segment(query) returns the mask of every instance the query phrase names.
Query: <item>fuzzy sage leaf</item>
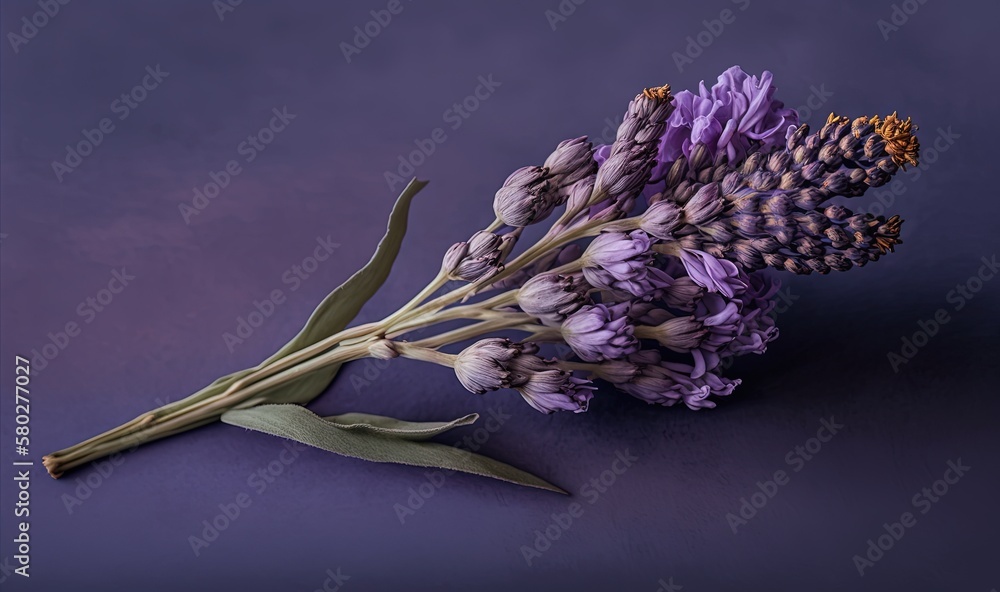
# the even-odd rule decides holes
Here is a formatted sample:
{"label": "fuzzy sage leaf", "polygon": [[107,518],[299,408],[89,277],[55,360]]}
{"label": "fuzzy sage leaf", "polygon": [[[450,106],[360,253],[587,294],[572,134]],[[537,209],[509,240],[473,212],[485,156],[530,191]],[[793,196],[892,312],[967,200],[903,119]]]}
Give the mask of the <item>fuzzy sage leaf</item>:
{"label": "fuzzy sage leaf", "polygon": [[[219,400],[240,379],[345,329],[364,305],[384,283],[398,254],[407,226],[407,220],[411,201],[427,183],[413,178],[398,197],[390,215],[386,232],[368,263],[327,296],[314,311],[301,331],[274,355],[255,367],[224,376],[186,398],[160,407],[76,446],[58,451],[43,458],[47,471],[56,478],[64,471],[113,452],[203,425],[218,418]],[[284,403],[288,402],[305,403],[320,395],[332,381],[341,364],[331,364],[304,376],[270,388],[266,392],[268,402]]]}
{"label": "fuzzy sage leaf", "polygon": [[415,466],[454,470],[565,494],[563,490],[535,476],[514,467],[487,457],[439,443],[415,441],[412,436],[418,433],[441,432],[460,425],[467,425],[476,419],[474,414],[449,422],[408,422],[377,416],[354,414],[325,419],[298,405],[279,404],[229,411],[222,416],[222,422],[290,439],[345,456],[376,462],[387,462]]}
{"label": "fuzzy sage leaf", "polygon": [[[363,306],[384,283],[399,252],[407,227],[407,221],[411,201],[428,182],[412,179],[399,196],[390,215],[386,232],[368,263],[327,296],[314,311],[301,331],[290,341],[256,368],[240,371],[218,379],[205,390],[217,387],[219,393],[234,381],[257,369],[313,344],[328,336],[344,329],[355,317]],[[339,364],[309,374],[296,381],[276,388],[268,393],[268,399],[273,402],[306,403],[320,395],[332,381],[340,368]]]}
{"label": "fuzzy sage leaf", "polygon": [[413,422],[401,420],[390,417],[359,413],[348,413],[343,415],[323,417],[327,421],[333,423],[343,429],[367,432],[404,439],[415,440],[424,440],[445,432],[456,427],[471,425],[480,417],[476,412],[448,422]]}

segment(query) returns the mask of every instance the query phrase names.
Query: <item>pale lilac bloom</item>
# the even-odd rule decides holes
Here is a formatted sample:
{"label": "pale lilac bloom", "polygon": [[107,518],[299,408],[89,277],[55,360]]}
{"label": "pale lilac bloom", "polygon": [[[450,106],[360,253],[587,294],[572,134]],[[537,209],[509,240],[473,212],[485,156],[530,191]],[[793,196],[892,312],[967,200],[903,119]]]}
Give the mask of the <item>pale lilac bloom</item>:
{"label": "pale lilac bloom", "polygon": [[562,338],[582,360],[596,362],[622,358],[638,349],[640,344],[633,334],[634,328],[629,317],[629,302],[610,306],[602,304],[584,306],[565,320],[561,327]]}
{"label": "pale lilac bloom", "polygon": [[[659,353],[654,350],[642,350],[629,356],[624,363],[604,363],[596,373],[600,378],[611,381],[615,387],[648,403],[671,406],[682,400],[691,409],[711,408],[715,406],[714,402],[708,399],[709,396],[727,396],[740,384],[741,380],[730,380],[712,373],[706,373],[697,378],[692,378],[693,367],[685,364],[664,361]],[[625,363],[633,366],[630,371]]]}
{"label": "pale lilac bloom", "polygon": [[736,265],[730,261],[723,259],[719,259],[705,252],[693,249],[681,249],[680,258],[688,274],[694,282],[712,292],[718,292],[729,298],[733,298],[737,292],[742,291],[746,286]]}
{"label": "pale lilac bloom", "polygon": [[587,411],[595,388],[589,380],[576,377],[570,372],[558,368],[555,363],[532,355],[523,355],[513,360],[509,366],[512,376],[512,387],[519,391],[526,402],[538,411],[547,414],[562,410],[578,413]]}
{"label": "pale lilac bloom", "polygon": [[[783,143],[799,125],[798,115],[794,109],[784,107],[782,102],[774,99],[775,88],[771,71],[764,71],[759,78],[748,74],[738,66],[733,66],[720,75],[716,83],[709,89],[701,81],[697,94],[687,91],[679,91],[674,97],[674,110],[666,121],[666,129],[660,141],[657,162],[651,173],[650,185],[658,184],[668,173],[672,164],[681,156],[690,157],[694,145],[703,143],[709,150],[710,159],[723,152],[732,164],[744,160],[753,145],[759,144],[758,150],[766,153]],[[603,164],[610,154],[610,146],[598,146],[594,153],[596,162]]]}
{"label": "pale lilac bloom", "polygon": [[584,278],[593,286],[600,289],[627,293],[636,297],[648,299],[658,296],[671,282],[672,278],[654,265],[654,253],[651,249],[654,240],[640,229],[628,233],[620,232],[605,232],[594,238],[582,256]]}

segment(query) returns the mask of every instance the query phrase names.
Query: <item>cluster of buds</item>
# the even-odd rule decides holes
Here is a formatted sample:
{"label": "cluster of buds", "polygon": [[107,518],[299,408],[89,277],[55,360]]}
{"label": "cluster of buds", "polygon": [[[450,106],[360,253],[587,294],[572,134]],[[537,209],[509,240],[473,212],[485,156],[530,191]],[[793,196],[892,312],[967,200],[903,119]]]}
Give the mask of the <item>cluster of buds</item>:
{"label": "cluster of buds", "polygon": [[465,349],[455,357],[453,364],[457,378],[466,389],[476,394],[507,388],[517,390],[532,407],[544,413],[551,413],[558,410],[586,411],[594,389],[588,380],[576,377],[570,372],[560,369],[554,361],[544,359],[536,355],[537,348],[530,343],[518,344],[502,338],[491,338],[478,341]]}
{"label": "cluster of buds", "polygon": [[[630,102],[612,145],[594,147],[585,137],[562,141],[541,165],[522,167],[509,176],[494,196],[495,222],[447,250],[438,276],[409,302],[387,318],[322,337],[316,327],[342,315],[327,304],[354,299],[354,295],[324,301],[303,332],[276,355],[255,368],[222,378],[196,394],[43,460],[52,475],[148,439],[166,436],[219,418],[221,410],[251,407],[273,395],[279,402],[306,401],[319,394],[330,378],[277,388],[307,373],[356,359],[405,357],[451,366],[462,386],[476,394],[513,388],[538,412],[587,411],[596,390],[595,378],[647,403],[670,406],[680,402],[692,409],[712,408],[741,383],[721,375],[729,360],[747,354],[762,354],[778,335],[775,318],[777,284],[768,268],[800,274],[846,271],[878,260],[900,244],[901,218],[851,212],[837,198],[854,199],[890,181],[901,168],[918,165],[919,145],[912,120],[892,115],[850,118],[832,114],[816,133],[800,123],[797,113],[776,100],[770,72],[754,77],[735,66],[722,74],[715,85],[672,95],[669,86],[646,89]],[[372,266],[348,281],[355,296],[379,284],[391,249],[380,249]],[[561,207],[562,213],[532,246],[510,259],[525,228],[544,221]],[[406,334],[447,321],[465,321],[461,327],[409,342]],[[489,335],[498,331],[526,332],[522,342]],[[450,279],[468,284],[431,298]],[[440,348],[479,338],[456,355]],[[555,343],[557,357],[541,357],[540,350]],[[414,179],[399,203],[423,185]],[[490,291],[497,294],[466,305],[470,298]]]}
{"label": "cluster of buds", "polygon": [[774,99],[770,72],[756,79],[733,67],[711,88],[672,97],[668,86],[645,90],[630,103],[613,144],[595,149],[584,137],[562,142],[542,166],[523,167],[508,178],[493,202],[498,221],[510,228],[509,233],[461,243],[449,251],[451,276],[475,282],[495,276],[522,227],[539,222],[565,204],[566,211],[544,237],[554,246],[533,251],[534,259],[487,288],[511,292],[502,309],[533,342],[560,342],[563,359],[545,360],[506,340],[485,340],[464,351],[455,365],[461,383],[474,392],[514,387],[536,408],[583,410],[592,393],[573,372],[604,380],[621,390],[650,403],[672,405],[681,401],[694,410],[715,406],[710,397],[729,395],[740,382],[719,375],[727,359],[750,353],[761,354],[778,335],[774,317],[777,282],[765,275],[765,267],[801,274],[843,271],[875,261],[899,244],[901,219],[853,213],[834,198],[855,198],[889,181],[902,167],[917,164],[919,148],[912,122],[896,116],[847,118],[833,114],[815,134],[799,123],[797,114]]}

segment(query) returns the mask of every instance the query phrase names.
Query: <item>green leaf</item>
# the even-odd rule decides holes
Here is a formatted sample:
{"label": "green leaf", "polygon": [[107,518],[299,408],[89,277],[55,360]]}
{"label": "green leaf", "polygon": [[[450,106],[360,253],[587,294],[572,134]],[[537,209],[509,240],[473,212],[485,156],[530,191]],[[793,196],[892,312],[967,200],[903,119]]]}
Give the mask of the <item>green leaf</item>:
{"label": "green leaf", "polygon": [[[298,335],[264,363],[268,363],[313,344],[347,327],[364,305],[384,283],[399,252],[407,227],[407,221],[411,200],[428,182],[412,179],[397,199],[389,218],[386,232],[368,263],[332,292],[320,303]],[[298,380],[287,383],[268,392],[268,400],[272,402],[307,403],[321,394],[329,385],[342,365],[338,364],[311,373]]]}
{"label": "green leaf", "polygon": [[347,327],[348,323],[353,320],[363,306],[385,282],[398,253],[407,228],[407,220],[411,201],[428,182],[412,179],[398,198],[390,215],[386,232],[368,263],[327,296],[315,310],[300,333],[270,358],[269,362],[315,343]]}
{"label": "green leaf", "polygon": [[[240,378],[278,359],[315,343],[346,328],[363,306],[384,283],[399,252],[407,227],[407,221],[411,200],[428,183],[413,178],[399,196],[390,214],[386,232],[368,263],[324,299],[314,311],[301,331],[276,353],[254,368],[246,369],[221,377],[187,398],[167,405],[157,410],[160,414],[165,414],[221,393],[231,384]],[[341,367],[337,364],[310,373],[297,380],[282,385],[268,392],[269,400],[277,402],[306,403],[320,395],[330,384]]]}
{"label": "green leaf", "polygon": [[475,413],[447,422],[411,422],[384,416],[356,413],[349,413],[341,415],[324,417],[326,421],[333,423],[342,429],[362,431],[405,439],[414,440],[424,440],[445,432],[456,427],[471,425],[478,420],[479,415]]}
{"label": "green leaf", "polygon": [[248,409],[229,411],[222,416],[222,422],[294,440],[341,455],[365,460],[453,470],[489,477],[517,484],[567,494],[563,490],[533,475],[501,462],[451,446],[432,442],[413,441],[412,435],[417,432],[445,431],[445,426],[466,425],[474,420],[474,414],[451,422],[408,422],[377,416],[354,414],[325,419],[300,406],[280,404],[276,405],[264,405]]}

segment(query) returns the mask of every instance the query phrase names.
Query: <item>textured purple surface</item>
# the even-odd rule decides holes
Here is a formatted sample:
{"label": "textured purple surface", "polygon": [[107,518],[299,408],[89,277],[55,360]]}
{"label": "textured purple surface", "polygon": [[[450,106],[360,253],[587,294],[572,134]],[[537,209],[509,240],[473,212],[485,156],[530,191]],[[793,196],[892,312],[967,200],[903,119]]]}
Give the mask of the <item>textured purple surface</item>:
{"label": "textured purple surface", "polygon": [[[52,482],[37,465],[31,487],[32,578],[0,572],[5,590],[317,590],[332,569],[350,577],[341,590],[656,590],[671,582],[690,590],[989,590],[1000,585],[995,563],[1000,457],[996,431],[999,282],[986,282],[972,300],[948,294],[997,252],[994,107],[1000,87],[985,69],[995,61],[995,4],[926,2],[885,40],[876,20],[893,18],[892,2],[583,3],[553,31],[544,10],[558,10],[558,2],[410,3],[348,64],[339,47],[388,3],[242,3],[220,21],[209,0],[187,2],[70,3],[16,53],[8,42],[2,50],[2,264],[0,566],[13,566],[13,356],[41,348],[71,320],[83,329],[32,382],[32,458],[72,444],[265,356],[294,334],[319,299],[369,258],[395,195],[382,177],[424,138],[444,138],[415,174],[433,182],[417,199],[403,253],[385,287],[358,320],[375,320],[403,302],[433,275],[446,248],[492,220],[492,193],[516,167],[541,161],[559,141],[586,133],[601,142],[638,88],[669,82],[677,91],[712,79],[735,62],[752,72],[773,70],[780,98],[815,126],[832,110],[851,116],[898,110],[918,122],[924,153],[920,174],[901,174],[897,194],[878,192],[905,219],[904,246],[876,265],[829,277],[783,278],[795,302],[777,320],[783,335],[763,357],[743,358],[734,372],[744,383],[714,410],[661,409],[602,389],[586,414],[540,415],[511,392],[470,396],[446,370],[404,360],[381,366],[352,363],[313,408],[322,413],[362,411],[413,419],[444,419],[498,408],[510,416],[482,448],[574,492],[569,498],[472,477],[452,476],[403,524],[393,508],[428,480],[420,469],[370,464],[304,449],[263,492],[251,475],[279,458],[284,445],[268,436],[218,424],[132,452],[106,478],[89,468]],[[116,127],[77,170],[57,181],[50,164],[106,116]],[[909,510],[917,523],[861,578],[851,559]],[[779,469],[790,473],[790,481],[735,535],[725,518]],[[177,210],[233,158],[242,172],[188,225]],[[197,558],[187,540],[243,492],[252,502]],[[296,117],[252,163],[245,163],[237,147],[284,106]],[[529,567],[520,551],[574,501],[584,513]],[[951,319],[896,373],[886,358],[942,307]],[[277,288],[286,296],[266,322],[230,351],[222,337]],[[170,75],[122,121],[110,105],[157,64]],[[924,514],[912,500],[958,459],[972,469]],[[785,460],[831,417],[845,427],[803,466]],[[327,239],[340,245],[295,291],[282,277]],[[730,21],[681,73],[673,58],[728,8]],[[123,267],[136,278],[98,314],[77,311]],[[596,502],[586,485],[625,451],[638,458]],[[448,112],[490,76],[499,84],[466,120]],[[4,36],[39,8],[33,1],[11,1],[0,8]],[[69,514],[64,501],[88,477],[100,485]]]}

